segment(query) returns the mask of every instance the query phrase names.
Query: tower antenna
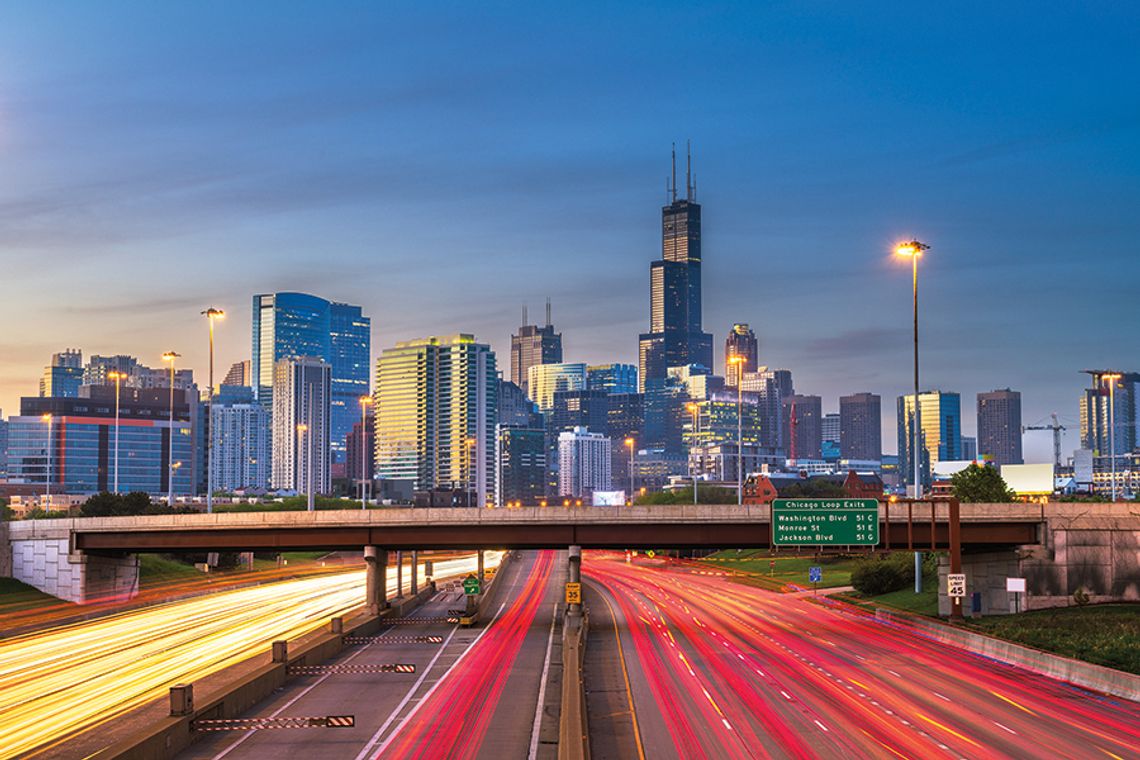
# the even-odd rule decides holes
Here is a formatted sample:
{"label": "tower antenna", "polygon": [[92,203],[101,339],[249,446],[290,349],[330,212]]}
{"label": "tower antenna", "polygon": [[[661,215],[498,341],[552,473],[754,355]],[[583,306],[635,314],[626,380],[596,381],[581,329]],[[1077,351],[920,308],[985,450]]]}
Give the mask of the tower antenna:
{"label": "tower antenna", "polygon": [[686,199],[689,201],[693,201],[693,188],[691,168],[691,141],[687,138],[686,145],[686,191]]}
{"label": "tower antenna", "polygon": [[528,312],[527,305],[524,303],[522,307],[522,325],[525,326],[528,324]]}
{"label": "tower antenna", "polygon": [[675,141],[672,145],[672,171],[671,194],[672,202],[676,203],[677,197],[676,165],[676,158]]}
{"label": "tower antenna", "polygon": [[552,314],[551,301],[550,297],[546,297],[546,326],[551,326],[552,322]]}

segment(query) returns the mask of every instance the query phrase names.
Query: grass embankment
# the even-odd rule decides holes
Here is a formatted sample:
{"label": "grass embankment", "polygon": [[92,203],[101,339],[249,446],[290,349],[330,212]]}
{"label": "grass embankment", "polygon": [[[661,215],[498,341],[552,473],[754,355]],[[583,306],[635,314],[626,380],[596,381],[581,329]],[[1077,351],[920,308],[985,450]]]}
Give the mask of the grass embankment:
{"label": "grass embankment", "polygon": [[995,616],[967,621],[966,625],[972,629],[985,634],[1057,654],[1140,675],[1140,604],[1107,604],[1033,611],[1016,615]]}
{"label": "grass embankment", "polygon": [[788,584],[794,584],[807,588],[812,587],[809,577],[809,567],[816,566],[822,567],[822,581],[818,584],[818,588],[832,588],[850,585],[850,573],[859,559],[851,557],[824,557],[771,554],[766,550],[722,550],[701,560],[715,567],[747,574],[741,580],[764,588],[779,589]]}
{"label": "grass embankment", "polygon": [[66,604],[57,598],[42,592],[18,580],[0,577],[0,616],[46,607]]}
{"label": "grass embankment", "polygon": [[869,609],[879,606],[893,608],[925,616],[938,617],[938,587],[936,578],[929,578],[924,581],[923,592],[915,594],[912,587],[876,596],[866,596],[853,591],[835,595],[835,597]]}
{"label": "grass embankment", "polygon": [[139,577],[140,587],[147,587],[185,580],[189,578],[197,578],[202,577],[203,573],[190,564],[156,554],[138,554],[139,564]]}

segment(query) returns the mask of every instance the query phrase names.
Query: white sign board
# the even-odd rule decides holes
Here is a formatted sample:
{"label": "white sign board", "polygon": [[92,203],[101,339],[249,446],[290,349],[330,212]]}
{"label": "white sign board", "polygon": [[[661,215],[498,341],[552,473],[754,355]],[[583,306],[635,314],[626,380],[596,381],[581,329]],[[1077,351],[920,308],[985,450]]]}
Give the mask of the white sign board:
{"label": "white sign board", "polygon": [[953,574],[947,575],[948,585],[948,595],[951,597],[966,597],[966,575],[961,573]]}
{"label": "white sign board", "polygon": [[1026,578],[1007,577],[1006,582],[1007,592],[1026,593]]}
{"label": "white sign board", "polygon": [[624,490],[618,490],[616,491],[594,491],[592,495],[592,506],[624,506],[626,499],[626,494]]}

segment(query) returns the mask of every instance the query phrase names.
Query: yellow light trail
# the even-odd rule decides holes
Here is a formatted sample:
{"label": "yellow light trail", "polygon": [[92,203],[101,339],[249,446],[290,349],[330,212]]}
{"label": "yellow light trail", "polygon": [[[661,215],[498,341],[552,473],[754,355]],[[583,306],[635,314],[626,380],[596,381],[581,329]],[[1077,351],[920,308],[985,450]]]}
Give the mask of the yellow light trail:
{"label": "yellow light trail", "polygon": [[[175,683],[192,682],[265,651],[272,641],[294,639],[364,604],[365,572],[357,571],[231,590],[127,612],[0,641],[0,758],[12,758],[43,744],[104,723],[161,696]],[[470,557],[434,562],[434,578],[474,573],[477,561]],[[487,553],[486,566],[497,566],[501,554]],[[388,568],[388,591],[395,593],[394,568]],[[404,584],[407,589],[411,573],[405,573]]]}

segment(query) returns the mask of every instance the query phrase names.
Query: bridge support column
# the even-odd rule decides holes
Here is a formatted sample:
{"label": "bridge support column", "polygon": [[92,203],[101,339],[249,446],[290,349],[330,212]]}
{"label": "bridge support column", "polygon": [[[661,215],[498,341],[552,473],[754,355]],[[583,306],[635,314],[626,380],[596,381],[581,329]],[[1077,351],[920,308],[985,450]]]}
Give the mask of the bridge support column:
{"label": "bridge support column", "polygon": [[[572,583],[580,583],[581,577],[581,547],[577,545],[569,546],[568,555],[568,581]],[[568,608],[568,615],[572,617],[580,616],[582,612],[580,604],[570,604]]]}
{"label": "bridge support column", "polygon": [[484,551],[481,549],[477,551],[477,576],[480,582],[480,587],[485,581],[484,558]]}
{"label": "bridge support column", "polygon": [[396,598],[401,599],[404,597],[403,573],[403,550],[396,550]]}
{"label": "bridge support column", "polygon": [[366,564],[366,601],[370,614],[377,614],[387,608],[387,590],[386,586],[387,566],[387,551],[375,546],[365,546],[364,553]]}
{"label": "bridge support column", "polygon": [[411,595],[414,597],[418,595],[418,550],[412,550],[411,569],[411,580]]}

